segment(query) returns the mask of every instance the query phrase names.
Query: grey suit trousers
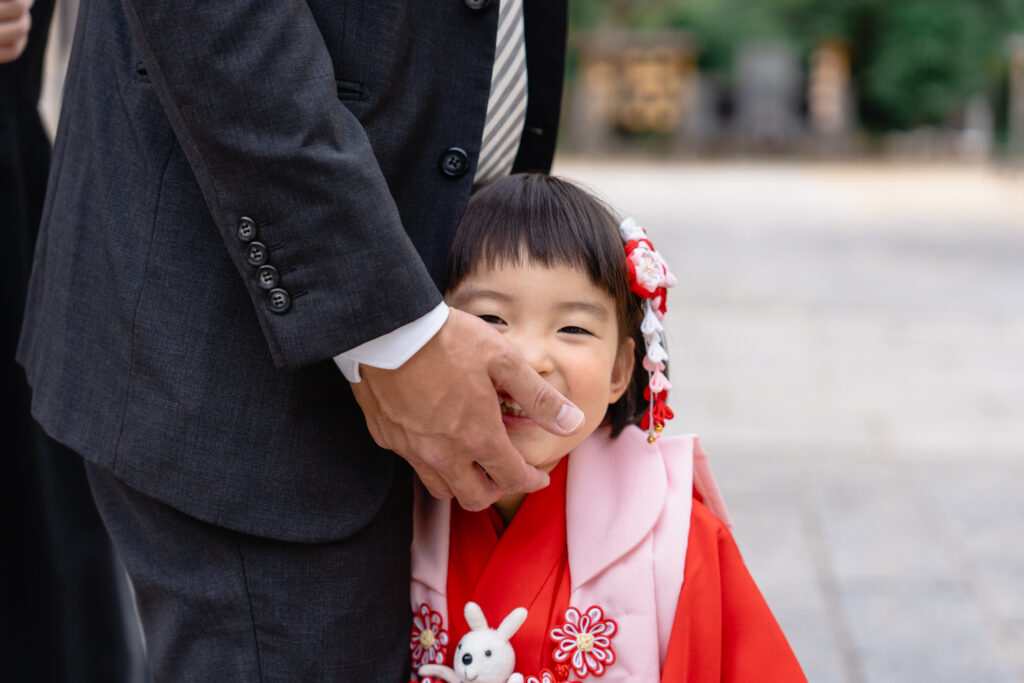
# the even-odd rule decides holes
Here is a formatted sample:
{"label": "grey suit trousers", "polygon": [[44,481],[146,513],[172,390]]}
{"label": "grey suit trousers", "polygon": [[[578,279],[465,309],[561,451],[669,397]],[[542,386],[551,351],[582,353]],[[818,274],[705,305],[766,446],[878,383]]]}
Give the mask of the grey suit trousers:
{"label": "grey suit trousers", "polygon": [[[289,681],[408,683],[410,617],[408,576],[412,479],[404,468],[381,513],[363,530],[341,541],[322,543],[285,542],[236,532],[198,520],[130,488],[105,469],[86,461],[87,472],[98,508],[131,577],[146,635],[148,656],[154,682],[213,683]],[[377,590],[353,591],[352,586],[372,586]]]}

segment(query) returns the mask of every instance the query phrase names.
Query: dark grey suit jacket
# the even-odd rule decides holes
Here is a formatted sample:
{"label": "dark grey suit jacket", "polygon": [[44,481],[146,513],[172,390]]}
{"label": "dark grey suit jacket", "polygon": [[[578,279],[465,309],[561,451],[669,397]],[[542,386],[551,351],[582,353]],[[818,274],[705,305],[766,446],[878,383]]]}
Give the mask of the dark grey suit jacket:
{"label": "dark grey suit jacket", "polygon": [[[34,390],[33,413],[53,436],[137,489],[201,519],[234,529],[289,540],[314,541],[344,538],[373,517],[390,485],[395,457],[374,446],[345,380],[327,358],[419,317],[438,303],[446,246],[470,192],[484,121],[493,57],[498,3],[478,0],[224,0],[203,3],[91,0],[81,6],[19,354]],[[563,73],[566,6],[557,0],[525,0],[530,99],[517,169],[548,169],[553,154]],[[274,266],[280,292],[269,299],[254,263]],[[466,151],[467,168],[444,171],[442,161],[453,147]],[[251,217],[256,235],[239,227]]]}

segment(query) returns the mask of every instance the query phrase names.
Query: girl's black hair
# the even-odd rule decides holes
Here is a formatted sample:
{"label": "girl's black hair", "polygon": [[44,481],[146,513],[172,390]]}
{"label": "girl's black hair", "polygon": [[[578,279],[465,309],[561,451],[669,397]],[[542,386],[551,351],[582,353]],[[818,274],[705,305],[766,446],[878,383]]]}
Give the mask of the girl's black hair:
{"label": "girl's black hair", "polygon": [[609,407],[604,420],[611,425],[613,437],[629,424],[638,424],[647,406],[642,393],[648,382],[648,372],[641,366],[646,347],[639,327],[643,316],[641,299],[629,290],[623,242],[618,231],[619,218],[608,205],[573,183],[541,172],[512,175],[487,184],[474,192],[457,229],[449,255],[447,273],[447,290],[451,290],[479,268],[492,268],[501,264],[519,265],[529,260],[548,267],[564,265],[586,274],[595,285],[610,294],[615,302],[620,341],[630,337],[634,340],[634,365],[632,381],[620,399]]}

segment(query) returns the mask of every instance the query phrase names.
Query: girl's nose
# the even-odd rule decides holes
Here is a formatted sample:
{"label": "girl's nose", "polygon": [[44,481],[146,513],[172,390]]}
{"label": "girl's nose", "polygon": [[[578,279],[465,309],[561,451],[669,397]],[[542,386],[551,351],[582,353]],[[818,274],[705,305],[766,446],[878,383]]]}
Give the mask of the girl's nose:
{"label": "girl's nose", "polygon": [[531,335],[520,335],[515,341],[523,353],[531,367],[539,374],[543,375],[549,373],[553,370],[553,363],[549,347],[545,340]]}

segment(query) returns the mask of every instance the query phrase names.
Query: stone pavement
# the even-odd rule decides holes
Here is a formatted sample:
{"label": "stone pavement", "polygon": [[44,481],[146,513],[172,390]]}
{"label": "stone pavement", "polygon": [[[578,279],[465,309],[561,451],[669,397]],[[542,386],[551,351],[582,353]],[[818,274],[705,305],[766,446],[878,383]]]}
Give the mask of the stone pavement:
{"label": "stone pavement", "polygon": [[773,163],[666,164],[559,159],[554,171],[580,180],[647,226],[680,281],[670,297],[668,339],[677,418],[671,430],[699,432],[710,454],[735,522],[735,533],[746,560],[813,682],[1024,682],[1024,175],[981,166],[847,165]]}

